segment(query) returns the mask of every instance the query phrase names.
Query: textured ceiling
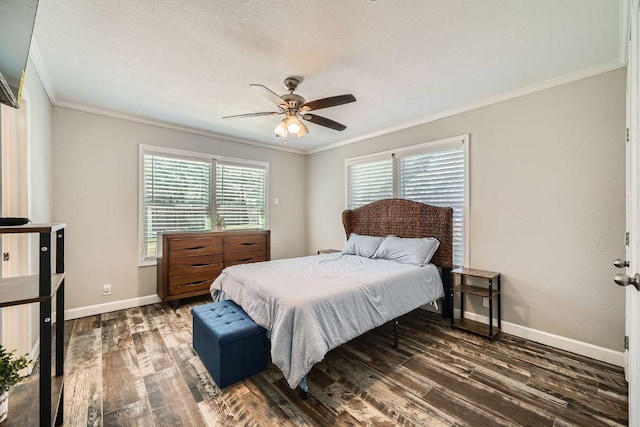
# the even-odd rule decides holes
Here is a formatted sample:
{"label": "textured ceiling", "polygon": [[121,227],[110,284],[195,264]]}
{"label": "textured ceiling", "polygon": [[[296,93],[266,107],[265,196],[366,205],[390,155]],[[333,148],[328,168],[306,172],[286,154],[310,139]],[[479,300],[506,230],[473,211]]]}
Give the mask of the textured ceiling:
{"label": "textured ceiling", "polygon": [[280,94],[287,93],[282,80],[291,75],[305,78],[297,92],[308,100],[352,92],[358,100],[354,103],[315,112],[348,126],[342,133],[308,123],[310,133],[302,138],[286,138],[288,148],[309,152],[328,145],[348,141],[546,81],[619,61],[621,17],[620,0],[346,0],[193,0],[187,1],[165,0],[40,0],[34,38],[55,97],[54,104],[119,113],[239,139],[283,147],[283,139],[274,137],[273,130],[280,118],[272,116],[221,121],[222,116],[261,111],[274,111],[273,105],[249,84],[260,83]]}

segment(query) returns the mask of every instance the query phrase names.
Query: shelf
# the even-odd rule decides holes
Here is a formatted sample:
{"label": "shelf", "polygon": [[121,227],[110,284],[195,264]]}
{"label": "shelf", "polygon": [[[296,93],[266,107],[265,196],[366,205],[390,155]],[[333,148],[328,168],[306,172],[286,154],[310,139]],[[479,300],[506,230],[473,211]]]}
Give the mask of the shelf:
{"label": "shelf", "polygon": [[36,223],[34,224],[30,223],[25,225],[15,226],[0,226],[0,234],[19,233],[49,233],[65,228],[65,223]]}
{"label": "shelf", "polygon": [[43,301],[51,298],[56,292],[65,277],[65,273],[57,273],[52,275],[51,280],[51,291],[50,295],[39,296],[39,275],[34,275],[0,279],[0,307],[4,307]]}
{"label": "shelf", "polygon": [[463,275],[473,277],[477,277],[490,280],[494,279],[500,275],[500,273],[488,271],[466,268],[460,267],[462,268],[457,268],[451,271],[452,275],[453,274]]}
{"label": "shelf", "polygon": [[462,319],[454,319],[453,323],[454,327],[479,335],[483,337],[493,338],[500,332],[500,328],[493,326],[492,329],[492,336],[489,335],[489,325],[468,319],[464,318]]}
{"label": "shelf", "polygon": [[[20,426],[31,427],[39,425],[39,405],[37,405],[39,398],[39,382],[31,380],[27,382],[19,384],[11,388],[9,392],[9,407],[8,418],[2,425],[3,427],[14,426]],[[55,425],[55,421],[60,400],[62,396],[64,376],[56,377],[52,375],[51,386],[51,400],[52,426]]]}
{"label": "shelf", "polygon": [[490,297],[492,298],[498,295],[501,292],[497,290],[492,290],[489,296],[489,289],[481,287],[469,285],[453,285],[453,291],[462,293],[486,297]]}

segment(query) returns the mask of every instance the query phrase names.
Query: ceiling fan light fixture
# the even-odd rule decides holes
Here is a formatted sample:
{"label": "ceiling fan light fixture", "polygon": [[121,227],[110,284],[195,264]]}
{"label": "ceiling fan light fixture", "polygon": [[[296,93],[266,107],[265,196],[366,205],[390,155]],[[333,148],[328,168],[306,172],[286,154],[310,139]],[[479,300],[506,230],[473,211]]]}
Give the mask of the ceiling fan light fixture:
{"label": "ceiling fan light fixture", "polygon": [[308,129],[298,118],[295,114],[288,114],[288,116],[279,122],[275,129],[275,135],[278,137],[286,137],[292,134],[298,136],[296,137],[301,137],[308,134]]}

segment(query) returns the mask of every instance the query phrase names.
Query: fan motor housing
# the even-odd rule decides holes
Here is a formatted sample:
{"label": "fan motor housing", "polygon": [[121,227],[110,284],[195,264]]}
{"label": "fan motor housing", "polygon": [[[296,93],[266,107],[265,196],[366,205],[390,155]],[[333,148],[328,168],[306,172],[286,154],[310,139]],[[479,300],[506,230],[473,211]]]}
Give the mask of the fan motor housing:
{"label": "fan motor housing", "polygon": [[290,108],[296,109],[300,106],[306,102],[306,101],[303,97],[296,94],[291,93],[282,95],[281,94],[281,98],[287,102],[289,104]]}

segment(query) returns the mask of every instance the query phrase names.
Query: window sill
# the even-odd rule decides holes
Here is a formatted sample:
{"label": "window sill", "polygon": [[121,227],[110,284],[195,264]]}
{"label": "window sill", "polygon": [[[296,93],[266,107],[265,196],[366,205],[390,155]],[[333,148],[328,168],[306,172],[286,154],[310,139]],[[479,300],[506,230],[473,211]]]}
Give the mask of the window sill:
{"label": "window sill", "polygon": [[147,259],[143,261],[138,263],[138,267],[156,266],[157,264],[157,259],[155,258],[151,259]]}

